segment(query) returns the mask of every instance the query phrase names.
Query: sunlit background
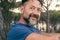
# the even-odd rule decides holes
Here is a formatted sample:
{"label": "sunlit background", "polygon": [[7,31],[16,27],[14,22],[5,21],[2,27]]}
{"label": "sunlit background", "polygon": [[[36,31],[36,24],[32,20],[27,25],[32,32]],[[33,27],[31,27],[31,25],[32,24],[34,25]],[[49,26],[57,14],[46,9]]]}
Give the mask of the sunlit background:
{"label": "sunlit background", "polygon": [[[49,7],[49,10],[60,10],[60,0],[52,0],[52,1]],[[19,12],[18,8],[13,9],[15,10],[11,10],[14,12]],[[22,1],[20,0],[16,0],[16,2]],[[47,3],[43,4],[46,5],[46,4]],[[46,1],[47,0],[45,0],[45,1]]]}

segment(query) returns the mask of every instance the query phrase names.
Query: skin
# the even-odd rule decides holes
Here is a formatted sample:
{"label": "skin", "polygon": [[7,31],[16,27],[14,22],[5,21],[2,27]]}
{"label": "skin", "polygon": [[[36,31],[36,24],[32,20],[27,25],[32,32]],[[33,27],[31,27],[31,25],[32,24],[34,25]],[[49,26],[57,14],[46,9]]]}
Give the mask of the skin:
{"label": "skin", "polygon": [[[39,1],[35,0],[36,1],[32,0],[29,0],[29,1],[25,3],[25,5],[20,7],[20,10],[22,14],[20,21],[20,23],[27,24],[23,18],[24,17],[29,18],[29,15],[33,13],[34,14],[38,16],[38,21],[39,21],[41,10],[41,5]],[[37,19],[34,17],[30,17],[30,20],[32,20],[36,21]]]}
{"label": "skin", "polygon": [[[29,18],[29,15],[32,13],[38,16],[38,21],[39,21],[41,10],[42,7],[39,1],[37,0],[28,0],[30,1],[26,2],[24,6],[23,5],[19,7],[21,8],[19,8],[22,14],[21,15],[21,19],[19,21],[20,23],[25,24],[27,25],[26,21],[22,18],[24,17]],[[50,37],[46,36],[47,35],[38,34],[33,32],[32,34],[31,32],[31,34],[27,36],[25,40],[46,40],[48,37],[48,40],[51,40]],[[36,21],[37,19],[34,17],[30,17],[30,20],[32,20]],[[33,35],[33,36],[32,37],[32,35]]]}

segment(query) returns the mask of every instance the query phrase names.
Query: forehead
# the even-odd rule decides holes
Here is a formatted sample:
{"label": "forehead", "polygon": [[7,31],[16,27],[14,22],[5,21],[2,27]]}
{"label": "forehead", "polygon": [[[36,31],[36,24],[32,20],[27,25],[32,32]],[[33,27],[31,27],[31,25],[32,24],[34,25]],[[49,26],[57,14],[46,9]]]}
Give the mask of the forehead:
{"label": "forehead", "polygon": [[26,2],[26,6],[29,6],[27,7],[32,6],[41,8],[41,5],[39,1],[37,0],[28,0],[30,1]]}

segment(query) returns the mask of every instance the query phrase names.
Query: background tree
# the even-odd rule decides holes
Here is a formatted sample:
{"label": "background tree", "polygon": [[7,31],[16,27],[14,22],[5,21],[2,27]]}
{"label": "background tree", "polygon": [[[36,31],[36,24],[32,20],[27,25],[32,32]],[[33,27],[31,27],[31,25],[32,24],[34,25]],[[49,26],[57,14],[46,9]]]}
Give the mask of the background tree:
{"label": "background tree", "polygon": [[[9,9],[11,9],[11,8],[15,8],[15,0],[0,0],[0,11],[2,12],[0,13],[1,15],[0,15],[0,19],[2,18],[3,20],[0,20],[1,21],[0,23],[3,24],[0,26],[1,29],[0,29],[1,31],[0,31],[1,32],[0,35],[1,35],[1,38],[2,40],[6,40],[6,36],[9,29],[9,26],[12,18],[13,17],[12,12],[9,11]],[[2,21],[3,23],[1,23]],[[2,28],[3,25],[3,28]],[[1,16],[2,15],[2,16]],[[3,33],[4,33],[4,34]]]}
{"label": "background tree", "polygon": [[47,15],[43,16],[47,18],[44,18],[46,22],[47,26],[46,28],[46,32],[50,32],[49,28],[50,24],[50,19],[49,21],[50,17],[49,8],[52,3],[53,0],[44,0],[44,4],[45,3],[43,6],[46,12],[46,14]]}

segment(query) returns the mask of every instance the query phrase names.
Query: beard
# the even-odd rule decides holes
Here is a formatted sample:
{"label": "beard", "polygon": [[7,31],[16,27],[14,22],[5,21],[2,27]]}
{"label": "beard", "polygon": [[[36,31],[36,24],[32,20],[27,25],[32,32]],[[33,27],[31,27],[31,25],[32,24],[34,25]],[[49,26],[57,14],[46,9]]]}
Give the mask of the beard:
{"label": "beard", "polygon": [[37,20],[29,20],[29,24],[33,26],[37,24]]}
{"label": "beard", "polygon": [[22,18],[26,21],[27,25],[33,26],[37,24],[39,22],[36,20],[30,20],[30,16],[29,18],[24,17]]}
{"label": "beard", "polygon": [[33,26],[37,24],[37,21],[35,20],[31,20],[28,18],[24,18],[24,19],[28,25],[29,25]]}
{"label": "beard", "polygon": [[23,15],[23,18],[27,24],[28,25],[29,25],[33,26],[38,23],[38,20],[30,20],[31,14],[34,14],[32,13],[31,13],[28,18],[25,13],[24,17]]}
{"label": "beard", "polygon": [[23,17],[23,18],[28,25],[29,23],[29,18]]}

